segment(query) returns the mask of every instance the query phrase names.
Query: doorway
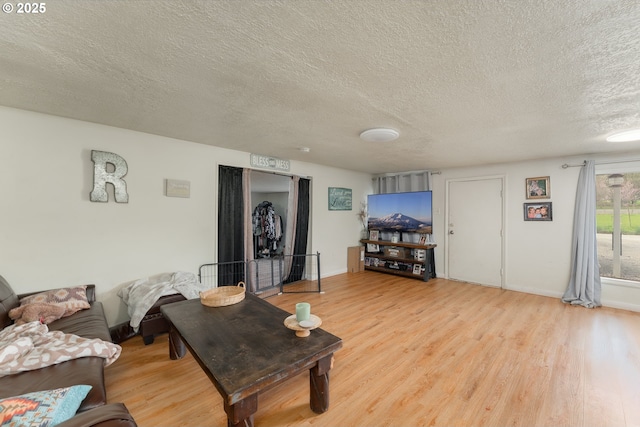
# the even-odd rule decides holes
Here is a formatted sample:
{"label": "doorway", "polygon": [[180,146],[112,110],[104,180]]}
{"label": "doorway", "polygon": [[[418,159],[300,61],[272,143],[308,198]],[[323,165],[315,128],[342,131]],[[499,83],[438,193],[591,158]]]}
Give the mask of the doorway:
{"label": "doorway", "polygon": [[[245,281],[251,293],[263,292],[263,281],[267,288],[279,289],[278,284],[290,284],[301,280],[310,271],[306,263],[311,256],[307,252],[310,209],[310,179],[304,177],[267,174],[249,169],[219,165],[218,196],[218,263],[224,271],[232,269],[232,264],[240,263],[245,267],[235,272],[230,283],[234,284],[240,281]],[[258,228],[254,228],[253,213],[255,200],[274,199],[286,199],[279,194],[287,188],[287,203],[283,205],[284,215],[277,222],[281,227],[283,244],[274,246],[273,253],[263,254],[268,256],[256,257],[254,251],[254,239],[256,231],[262,232],[265,226],[261,221]],[[319,254],[317,256],[318,275],[316,288],[319,292]],[[273,202],[268,204],[273,208]]]}
{"label": "doorway", "polygon": [[[288,216],[288,201],[290,189],[291,177],[277,174],[251,170],[250,174],[251,182],[251,208],[253,219],[253,231],[254,235],[253,242],[253,259],[266,258],[282,254],[286,238],[286,227]],[[256,230],[256,220],[261,220],[262,224],[261,230]],[[273,229],[271,232],[267,232],[266,224],[270,224]],[[267,221],[266,211],[271,214],[271,220]],[[264,211],[260,217],[259,213],[260,210]]]}
{"label": "doorway", "polygon": [[447,217],[445,241],[447,249],[447,278],[494,287],[503,287],[504,238],[503,234],[504,214],[504,202],[503,197],[504,177],[487,177],[453,180],[447,181]]}

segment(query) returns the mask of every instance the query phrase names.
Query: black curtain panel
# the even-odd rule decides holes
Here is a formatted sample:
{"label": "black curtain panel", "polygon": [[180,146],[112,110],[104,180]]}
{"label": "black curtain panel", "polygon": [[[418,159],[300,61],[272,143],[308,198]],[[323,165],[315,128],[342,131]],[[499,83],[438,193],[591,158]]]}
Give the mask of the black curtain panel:
{"label": "black curtain panel", "polygon": [[218,231],[218,286],[235,285],[240,281],[244,281],[244,207],[242,186],[243,182],[243,169],[229,166],[219,166],[219,176]]}
{"label": "black curtain panel", "polygon": [[307,245],[310,206],[309,205],[309,200],[310,180],[305,178],[300,178],[298,186],[298,199],[295,236],[293,254],[293,260],[291,272],[285,283],[289,283],[299,281],[302,277],[304,272],[306,257],[305,257]]}

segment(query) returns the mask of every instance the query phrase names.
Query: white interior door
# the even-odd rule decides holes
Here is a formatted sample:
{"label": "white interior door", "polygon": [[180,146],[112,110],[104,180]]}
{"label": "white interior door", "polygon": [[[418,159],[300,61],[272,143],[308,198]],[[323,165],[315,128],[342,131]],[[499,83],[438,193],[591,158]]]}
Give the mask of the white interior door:
{"label": "white interior door", "polygon": [[503,258],[503,199],[502,195],[503,185],[503,178],[498,178],[448,181],[448,191],[447,218],[448,278],[497,287],[502,287]]}

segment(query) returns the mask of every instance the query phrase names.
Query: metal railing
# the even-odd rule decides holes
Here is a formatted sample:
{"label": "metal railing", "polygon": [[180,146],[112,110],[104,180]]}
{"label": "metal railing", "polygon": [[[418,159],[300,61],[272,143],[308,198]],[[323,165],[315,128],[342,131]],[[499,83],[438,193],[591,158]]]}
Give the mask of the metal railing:
{"label": "metal railing", "polygon": [[314,254],[292,255],[283,255],[246,261],[239,261],[203,264],[199,268],[198,276],[201,283],[211,288],[222,286],[236,285],[240,282],[244,282],[248,292],[265,297],[283,293],[294,293],[321,292],[320,271],[320,253]]}

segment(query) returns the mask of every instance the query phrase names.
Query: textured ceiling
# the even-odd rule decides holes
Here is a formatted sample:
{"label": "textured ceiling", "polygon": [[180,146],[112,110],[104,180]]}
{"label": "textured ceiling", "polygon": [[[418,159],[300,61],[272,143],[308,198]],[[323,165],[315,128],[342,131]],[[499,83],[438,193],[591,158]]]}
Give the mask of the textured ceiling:
{"label": "textured ceiling", "polygon": [[[0,104],[8,106],[266,155],[373,173],[443,168],[562,156],[639,150],[640,143],[605,143],[606,135],[640,125],[640,2],[636,0],[501,0],[401,1],[397,0],[179,1],[55,0],[46,2],[46,13],[36,14],[3,13],[0,17]],[[357,137],[362,130],[383,126],[398,129],[401,138],[390,144],[365,143]],[[300,152],[299,147],[310,147],[310,153]]]}

